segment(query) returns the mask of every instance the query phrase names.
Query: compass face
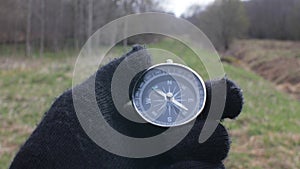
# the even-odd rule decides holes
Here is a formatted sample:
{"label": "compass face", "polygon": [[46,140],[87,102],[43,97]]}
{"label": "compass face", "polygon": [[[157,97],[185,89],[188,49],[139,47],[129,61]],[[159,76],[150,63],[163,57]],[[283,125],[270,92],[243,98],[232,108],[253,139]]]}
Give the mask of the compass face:
{"label": "compass face", "polygon": [[206,90],[205,85],[201,77],[193,70],[183,65],[172,63],[165,63],[152,66],[142,75],[135,85],[132,96],[132,101],[135,108],[139,115],[148,122],[158,126],[167,127],[177,126],[185,124],[196,118],[201,112],[204,107],[206,99]]}

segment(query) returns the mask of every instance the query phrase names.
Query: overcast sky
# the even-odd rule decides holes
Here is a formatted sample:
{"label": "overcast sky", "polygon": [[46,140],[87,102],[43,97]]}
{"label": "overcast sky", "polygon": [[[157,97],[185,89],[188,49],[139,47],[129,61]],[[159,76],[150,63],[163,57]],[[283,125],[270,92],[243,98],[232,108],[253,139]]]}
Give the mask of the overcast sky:
{"label": "overcast sky", "polygon": [[196,4],[204,6],[213,2],[215,0],[165,0],[163,4],[162,4],[164,8],[168,11],[174,12],[176,16],[179,16],[185,12],[191,5]]}

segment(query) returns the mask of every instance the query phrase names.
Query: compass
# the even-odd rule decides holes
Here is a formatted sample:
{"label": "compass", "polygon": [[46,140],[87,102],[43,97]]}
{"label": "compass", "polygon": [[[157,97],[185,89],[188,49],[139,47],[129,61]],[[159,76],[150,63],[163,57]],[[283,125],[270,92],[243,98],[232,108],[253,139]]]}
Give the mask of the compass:
{"label": "compass", "polygon": [[171,127],[183,125],[195,119],[200,114],[204,107],[206,99],[206,90],[204,81],[193,69],[181,64],[175,63],[171,60],[167,60],[166,63],[157,64],[147,69],[140,77],[135,84],[132,94],[132,102],[135,109],[142,118],[151,124],[163,127]]}

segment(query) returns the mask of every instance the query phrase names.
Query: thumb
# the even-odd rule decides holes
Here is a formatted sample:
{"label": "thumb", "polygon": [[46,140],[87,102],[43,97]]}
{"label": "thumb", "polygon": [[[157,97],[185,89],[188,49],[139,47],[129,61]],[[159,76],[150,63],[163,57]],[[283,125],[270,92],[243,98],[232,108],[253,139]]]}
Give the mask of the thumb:
{"label": "thumb", "polygon": [[[222,113],[222,117],[220,118],[224,119],[227,118],[234,119],[241,113],[243,106],[244,101],[243,94],[243,93],[240,87],[233,81],[229,79],[225,78],[218,80],[206,81],[205,83],[207,94],[207,98],[206,102],[205,107],[200,116],[201,119],[206,119],[208,115],[210,109],[212,98],[212,93],[211,95],[212,90],[219,90],[223,88],[221,87],[225,82],[226,86],[226,94],[225,105],[224,109]],[[218,96],[221,97],[223,96]],[[217,120],[219,119],[214,119]]]}
{"label": "thumb", "polygon": [[151,125],[145,122],[136,112],[131,104],[130,99],[131,94],[133,87],[133,85],[140,74],[146,69],[151,66],[151,59],[150,55],[145,48],[139,45],[134,45],[131,51],[119,58],[114,60],[108,64],[100,68],[96,74],[96,95],[97,103],[106,121],[116,130],[128,136],[135,137],[149,137],[157,134],[165,130]]}

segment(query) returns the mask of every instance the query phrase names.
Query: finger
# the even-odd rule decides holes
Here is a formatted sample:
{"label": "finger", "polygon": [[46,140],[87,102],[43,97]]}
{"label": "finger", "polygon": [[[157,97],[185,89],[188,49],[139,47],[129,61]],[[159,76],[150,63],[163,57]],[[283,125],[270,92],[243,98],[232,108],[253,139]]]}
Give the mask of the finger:
{"label": "finger", "polygon": [[222,118],[228,118],[233,119],[237,117],[241,112],[243,107],[244,101],[243,92],[239,86],[234,82],[228,79],[226,79],[227,85],[227,95],[226,100],[224,113]]}
{"label": "finger", "polygon": [[123,70],[127,73],[129,73],[135,70],[148,68],[149,67],[151,66],[151,59],[150,55],[147,51],[146,48],[140,45],[134,45],[130,51],[119,58],[114,59],[114,60],[100,68],[97,73],[103,72],[108,73],[112,76],[118,66],[123,62],[125,63],[123,63],[125,66],[126,70]]}
{"label": "finger", "polygon": [[131,137],[150,137],[158,134],[166,130],[148,123],[137,123],[127,117],[130,116],[136,118],[140,118],[131,105],[126,106],[129,101],[130,103],[130,98],[133,86],[138,75],[142,71],[147,68],[151,66],[151,60],[150,56],[144,47],[139,45],[135,45],[130,52],[124,55],[120,58],[113,61],[99,69],[96,75],[96,79],[95,90],[97,102],[98,106],[106,121],[116,130],[121,133]]}
{"label": "finger", "polygon": [[[222,119],[227,118],[233,119],[235,118],[241,113],[244,101],[243,94],[243,93],[239,86],[231,80],[227,79],[228,78],[224,78],[220,80],[207,81],[205,82],[207,94],[207,97],[205,107],[201,113],[199,118],[204,119],[208,118],[207,117],[209,112],[212,99],[212,95],[211,94],[212,90],[217,90],[223,86],[220,86],[226,84],[226,97],[224,110],[222,114]],[[223,96],[218,96],[221,97]],[[214,119],[217,120],[219,119]]]}
{"label": "finger", "polygon": [[124,58],[124,62],[126,62],[128,69],[132,71],[141,70],[149,68],[151,65],[151,59],[150,55],[144,46],[139,45],[135,45],[131,48],[133,49],[122,57],[120,58]]}
{"label": "finger", "polygon": [[[206,162],[211,163],[219,163],[226,158],[230,148],[230,142],[228,132],[222,124],[219,124],[216,129],[210,137],[203,143],[198,143],[198,138],[201,132],[206,132],[202,131],[205,121],[203,120],[196,120],[196,121],[192,129],[186,137],[175,147],[168,152],[172,157],[174,161],[187,160],[193,160]],[[210,123],[212,122],[207,122]]]}

